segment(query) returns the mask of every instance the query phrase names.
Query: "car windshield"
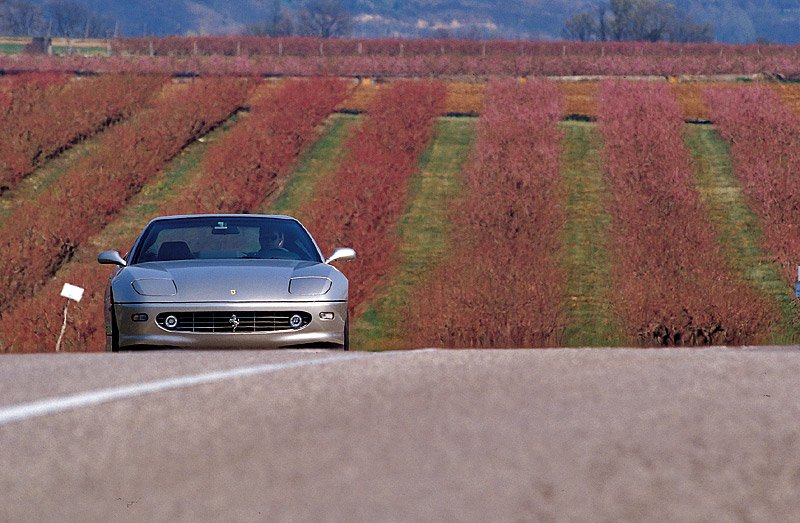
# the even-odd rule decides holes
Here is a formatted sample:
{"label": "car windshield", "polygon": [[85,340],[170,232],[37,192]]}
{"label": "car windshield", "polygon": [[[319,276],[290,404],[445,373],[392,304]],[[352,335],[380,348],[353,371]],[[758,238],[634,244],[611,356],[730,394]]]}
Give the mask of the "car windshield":
{"label": "car windshield", "polygon": [[169,261],[199,259],[279,259],[321,262],[319,253],[309,235],[297,221],[287,219],[256,217],[198,217],[171,219],[153,222],[145,232],[133,258],[133,264],[157,261]]}

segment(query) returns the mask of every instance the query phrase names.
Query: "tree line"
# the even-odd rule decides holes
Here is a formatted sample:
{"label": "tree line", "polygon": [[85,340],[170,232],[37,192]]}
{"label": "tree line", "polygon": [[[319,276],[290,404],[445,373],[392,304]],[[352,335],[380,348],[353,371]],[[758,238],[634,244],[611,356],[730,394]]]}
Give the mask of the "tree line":
{"label": "tree line", "polygon": [[267,0],[268,16],[264,22],[247,26],[246,34],[261,36],[290,36],[295,35],[327,38],[345,36],[351,33],[353,26],[352,16],[343,6],[340,0],[308,0],[302,3],[298,9],[291,10],[284,6],[280,0]]}
{"label": "tree line", "polygon": [[[11,36],[44,36],[78,38],[105,38],[117,36],[118,26],[110,19],[89,9],[81,3],[74,0],[50,0],[42,5],[26,0],[0,0],[0,33]],[[283,6],[281,0],[264,0],[267,5],[267,16],[264,22],[247,26],[244,33],[253,35],[284,36],[299,35],[303,36],[330,37],[347,36],[352,30],[352,17],[339,0],[307,0],[299,8],[291,10]]]}
{"label": "tree line", "polygon": [[114,36],[115,26],[111,20],[89,9],[82,4],[72,0],[51,0],[42,5],[26,0],[0,0],[0,31],[4,34],[11,36],[46,36],[76,38],[84,37],[88,38],[107,37]]}
{"label": "tree line", "polygon": [[[635,41],[708,42],[714,40],[712,24],[696,22],[666,0],[599,0],[589,9],[575,14],[566,20],[562,33],[565,38],[582,41]],[[12,36],[46,36],[76,38],[83,37],[106,38],[117,35],[118,27],[110,18],[89,9],[77,0],[48,0],[43,4],[27,0],[0,0],[0,33]],[[293,9],[287,8],[281,0],[259,0],[266,17],[260,22],[246,26],[244,32],[251,35],[272,36],[312,36],[325,38],[347,36],[352,32],[354,21],[352,14],[344,7],[341,0],[305,0]]]}
{"label": "tree line", "polygon": [[696,23],[686,14],[676,9],[675,5],[663,0],[611,0],[597,2],[592,9],[577,13],[566,21],[562,33],[565,38],[582,41],[642,41],[657,42],[661,41],[678,42],[711,42],[714,38],[713,26],[708,23]]}

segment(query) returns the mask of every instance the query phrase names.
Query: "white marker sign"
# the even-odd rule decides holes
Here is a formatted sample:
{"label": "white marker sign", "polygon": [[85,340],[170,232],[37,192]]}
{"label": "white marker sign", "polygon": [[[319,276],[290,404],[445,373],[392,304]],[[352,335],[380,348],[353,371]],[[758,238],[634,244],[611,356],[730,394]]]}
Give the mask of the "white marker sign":
{"label": "white marker sign", "polygon": [[82,298],[84,293],[84,289],[80,287],[65,283],[61,292],[61,296],[75,301],[80,302]]}

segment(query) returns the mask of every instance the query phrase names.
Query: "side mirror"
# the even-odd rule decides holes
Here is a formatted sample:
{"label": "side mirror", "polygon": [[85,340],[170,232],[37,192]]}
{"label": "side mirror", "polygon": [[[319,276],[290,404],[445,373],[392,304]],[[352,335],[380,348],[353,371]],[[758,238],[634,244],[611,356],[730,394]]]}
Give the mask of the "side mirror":
{"label": "side mirror", "polygon": [[328,259],[325,260],[325,263],[328,264],[338,260],[339,261],[352,260],[356,258],[356,252],[351,248],[337,248]]}
{"label": "side mirror", "polygon": [[97,258],[98,263],[103,264],[108,264],[117,265],[121,267],[126,267],[127,263],[121,256],[118,251],[112,250],[108,250],[110,251],[105,251],[99,254]]}

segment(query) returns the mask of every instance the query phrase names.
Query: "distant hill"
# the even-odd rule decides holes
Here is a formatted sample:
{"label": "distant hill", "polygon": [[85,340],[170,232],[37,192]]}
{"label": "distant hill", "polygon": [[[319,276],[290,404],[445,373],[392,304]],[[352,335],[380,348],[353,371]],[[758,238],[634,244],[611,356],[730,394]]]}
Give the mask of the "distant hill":
{"label": "distant hill", "polygon": [[[489,0],[345,0],[344,4],[355,17],[354,36],[424,36],[445,35],[490,38],[560,38],[563,23],[569,16],[591,4],[591,0],[519,0],[511,1]],[[271,2],[263,0],[82,0],[83,4],[117,24],[121,34],[129,36],[179,34],[216,34],[241,32],[246,25],[260,22],[266,18]],[[786,43],[800,43],[800,7],[797,0],[672,0],[676,5],[698,21],[709,21],[714,25],[717,41],[738,43],[754,41],[758,39]],[[286,0],[282,3],[291,10],[301,4],[301,0]]]}

